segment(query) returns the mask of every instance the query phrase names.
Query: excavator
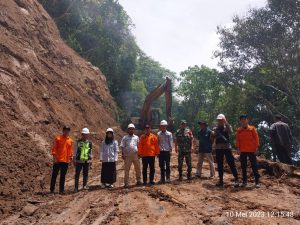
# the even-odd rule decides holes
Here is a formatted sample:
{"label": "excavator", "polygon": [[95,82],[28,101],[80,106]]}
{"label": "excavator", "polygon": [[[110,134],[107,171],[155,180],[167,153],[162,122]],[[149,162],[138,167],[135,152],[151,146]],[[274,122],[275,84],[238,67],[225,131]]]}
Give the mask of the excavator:
{"label": "excavator", "polygon": [[[146,124],[149,124],[154,131],[158,129],[161,119],[166,119],[168,123],[168,130],[173,131],[173,120],[171,112],[172,102],[172,90],[171,79],[167,77],[166,76],[166,81],[163,83],[159,85],[151,92],[147,95],[142,108],[141,110],[140,117],[131,117],[131,122],[135,124],[137,131],[137,133],[141,133],[141,132]],[[165,118],[161,118],[161,113],[160,109],[155,108],[151,108],[151,103],[155,101],[157,99],[164,94],[165,94],[166,106],[166,116]]]}

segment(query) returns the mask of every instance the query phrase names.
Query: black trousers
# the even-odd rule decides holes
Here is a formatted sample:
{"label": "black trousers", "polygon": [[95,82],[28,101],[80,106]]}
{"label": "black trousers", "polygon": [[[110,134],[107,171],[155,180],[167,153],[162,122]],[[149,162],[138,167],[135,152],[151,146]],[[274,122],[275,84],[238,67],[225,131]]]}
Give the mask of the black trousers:
{"label": "black trousers", "polygon": [[225,156],[227,162],[230,168],[233,175],[237,180],[238,176],[238,175],[234,159],[231,149],[217,149],[216,152],[216,159],[218,167],[219,178],[223,183],[223,178],[224,170],[223,166],[224,156]]}
{"label": "black trousers", "polygon": [[56,179],[58,175],[58,174],[60,170],[60,179],[59,188],[59,192],[64,192],[65,181],[65,177],[68,169],[68,163],[60,162],[56,162],[58,163],[54,163],[53,166],[51,179],[50,190],[52,192],[54,192],[56,183]]}
{"label": "black trousers", "polygon": [[104,184],[112,184],[116,182],[116,162],[102,162],[101,177],[101,183]]}
{"label": "black trousers", "polygon": [[161,181],[165,181],[165,177],[166,179],[170,179],[170,152],[168,151],[160,151],[159,159],[159,163],[161,174]]}
{"label": "black trousers", "polygon": [[242,168],[243,182],[247,182],[247,158],[249,158],[255,179],[255,183],[257,183],[259,182],[259,178],[260,176],[258,172],[258,169],[256,156],[254,152],[241,152],[240,156],[241,168]]}
{"label": "black trousers", "polygon": [[155,167],[155,156],[145,156],[147,157],[142,157],[143,171],[143,182],[146,183],[147,183],[147,174],[148,164],[150,168],[150,182],[153,182],[154,181]]}
{"label": "black trousers", "polygon": [[89,163],[87,162],[83,163],[76,163],[75,174],[75,189],[77,189],[78,191],[79,185],[79,179],[81,171],[82,169],[83,173],[83,187],[87,185],[89,169]]}
{"label": "black trousers", "polygon": [[275,147],[275,151],[276,155],[278,158],[280,162],[287,164],[292,165],[292,161],[289,155],[290,149],[280,145],[275,145],[277,146],[273,146]]}

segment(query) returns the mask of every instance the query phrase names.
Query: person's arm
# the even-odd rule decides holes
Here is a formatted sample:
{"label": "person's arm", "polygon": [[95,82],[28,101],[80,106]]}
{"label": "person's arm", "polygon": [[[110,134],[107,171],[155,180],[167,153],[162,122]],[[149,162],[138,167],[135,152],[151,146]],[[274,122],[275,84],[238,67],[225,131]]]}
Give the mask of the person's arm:
{"label": "person's arm", "polygon": [[71,163],[73,160],[73,156],[74,142],[73,140],[70,141],[71,143],[69,147],[68,149],[67,147],[67,156],[69,159]]}
{"label": "person's arm", "polygon": [[175,148],[175,152],[178,153],[178,145],[177,140],[177,136],[175,133],[174,142]]}
{"label": "person's arm", "polygon": [[53,163],[57,162],[56,161],[56,157],[57,147],[58,144],[56,143],[58,142],[57,137],[54,141],[52,146],[51,153],[53,157]]}
{"label": "person's arm", "polygon": [[172,152],[173,138],[173,136],[171,132],[170,134],[169,138],[170,136],[170,142],[169,140],[170,144],[169,142],[170,146],[170,154]]}
{"label": "person's arm", "polygon": [[122,157],[124,160],[124,153],[125,143],[125,139],[124,141],[125,137],[123,137],[121,141],[120,146]]}
{"label": "person's arm", "polygon": [[159,145],[158,138],[159,137],[155,136],[155,152],[157,157],[160,153],[160,149]]}
{"label": "person's arm", "polygon": [[104,143],[103,141],[100,145],[99,153],[100,155],[99,154],[100,162],[104,161],[103,160],[103,155],[104,147]]}
{"label": "person's arm", "polygon": [[226,121],[225,126],[227,131],[231,136],[233,133],[233,129],[231,125]]}
{"label": "person's arm", "polygon": [[256,128],[255,127],[253,131],[254,133],[254,138],[256,146],[256,150],[257,152],[260,145],[260,142],[258,133]]}
{"label": "person's arm", "polygon": [[194,153],[195,153],[195,151],[194,146],[195,146],[194,142],[194,138],[192,136],[191,138],[191,152]]}
{"label": "person's arm", "polygon": [[210,134],[211,143],[214,143],[216,136],[215,132],[213,129]]}
{"label": "person's arm", "polygon": [[276,131],[275,126],[273,123],[270,127],[269,132],[271,140],[274,140],[275,138],[275,129]]}
{"label": "person's arm", "polygon": [[114,156],[114,161],[117,162],[118,160],[118,153],[119,151],[118,142],[116,139],[115,143],[115,147],[114,151],[115,149]]}
{"label": "person's arm", "polygon": [[189,134],[191,142],[191,152],[194,152],[194,139],[193,134],[191,129],[189,132]]}
{"label": "person's arm", "polygon": [[236,149],[238,154],[240,154],[240,135],[238,129],[236,132]]}
{"label": "person's arm", "polygon": [[92,157],[93,159],[92,151],[93,145],[92,147],[92,143],[93,142],[89,141],[90,148],[89,151],[88,156],[90,167],[92,164]]}
{"label": "person's arm", "polygon": [[74,147],[73,150],[74,148],[73,153],[73,164],[75,167],[76,163],[76,157],[78,149],[78,142],[76,141],[75,145],[74,143]]}
{"label": "person's arm", "polygon": [[141,157],[143,152],[143,145],[144,139],[143,141],[143,137],[142,135],[138,143],[138,144],[137,148],[138,146],[138,156]]}
{"label": "person's arm", "polygon": [[291,147],[293,143],[293,137],[290,129],[288,125],[287,126],[287,130],[288,136],[290,140],[289,139],[289,144],[290,146],[288,147]]}

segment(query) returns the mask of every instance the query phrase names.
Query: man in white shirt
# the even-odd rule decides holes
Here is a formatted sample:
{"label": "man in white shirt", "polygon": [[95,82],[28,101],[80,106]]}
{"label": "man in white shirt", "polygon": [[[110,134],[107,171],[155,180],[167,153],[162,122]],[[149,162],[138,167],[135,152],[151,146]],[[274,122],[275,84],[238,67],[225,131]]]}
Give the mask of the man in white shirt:
{"label": "man in white shirt", "polygon": [[172,149],[173,137],[171,132],[167,131],[167,127],[168,125],[167,121],[163,120],[162,120],[160,124],[160,130],[158,133],[158,139],[160,150],[159,160],[159,164],[161,172],[161,179],[159,183],[165,183],[165,182],[169,183],[170,181],[170,160]]}
{"label": "man in white shirt", "polygon": [[134,134],[135,128],[134,124],[129,124],[128,127],[127,131],[128,135],[124,136],[122,139],[120,146],[122,153],[122,157],[124,161],[124,168],[125,172],[124,181],[124,187],[128,187],[129,181],[129,173],[132,163],[134,164],[135,171],[137,183],[137,185],[141,185],[142,184],[141,180],[141,176],[140,161],[138,155],[138,149],[139,137],[135,135]]}

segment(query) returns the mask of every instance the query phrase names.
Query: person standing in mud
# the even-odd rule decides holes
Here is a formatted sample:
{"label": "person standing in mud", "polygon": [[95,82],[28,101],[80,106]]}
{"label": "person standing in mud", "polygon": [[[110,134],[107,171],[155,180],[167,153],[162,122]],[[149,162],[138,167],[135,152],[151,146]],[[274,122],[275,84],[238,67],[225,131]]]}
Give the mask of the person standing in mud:
{"label": "person standing in mud", "polygon": [[60,176],[59,191],[60,194],[64,194],[65,190],[65,178],[68,168],[69,163],[72,161],[72,155],[73,147],[74,143],[71,137],[69,136],[70,132],[70,127],[64,125],[63,130],[63,134],[55,138],[55,140],[53,144],[51,154],[52,152],[53,158],[53,166],[51,179],[50,188],[50,193],[54,193],[55,189],[56,179],[58,175],[59,171],[60,172]]}
{"label": "person standing in mud", "polygon": [[168,124],[166,120],[162,120],[160,124],[160,130],[158,133],[158,141],[160,149],[159,159],[159,163],[161,174],[160,184],[161,183],[170,182],[170,160],[172,151],[173,137],[171,132],[167,131],[167,128]]}
{"label": "person standing in mud", "polygon": [[101,143],[100,150],[100,161],[102,162],[101,177],[101,182],[105,187],[109,188],[113,188],[113,183],[117,182],[116,181],[116,163],[118,159],[118,155],[119,149],[117,140],[114,139],[114,132],[112,128],[108,128],[106,131],[106,135],[105,140]]}
{"label": "person standing in mud", "polygon": [[274,120],[276,122],[272,124],[270,128],[270,135],[272,143],[272,146],[274,150],[275,154],[278,158],[280,162],[287,164],[292,165],[292,160],[290,156],[290,154],[292,146],[293,139],[290,128],[289,128],[288,124],[284,123],[282,119],[281,115],[275,115]]}
{"label": "person standing in mud", "polygon": [[222,187],[224,186],[223,176],[224,174],[224,170],[223,166],[224,156],[225,156],[227,162],[235,179],[234,184],[235,188],[239,186],[239,182],[238,175],[234,159],[232,152],[232,149],[230,141],[230,137],[233,133],[232,126],[227,122],[226,118],[223,114],[219,114],[217,117],[217,126],[213,128],[212,137],[215,142],[216,155],[217,165],[218,165],[219,181],[215,186]]}
{"label": "person standing in mud", "polygon": [[129,124],[127,129],[128,135],[127,135],[122,138],[120,146],[122,151],[122,157],[124,161],[124,169],[125,173],[124,180],[124,187],[128,187],[129,181],[129,173],[131,165],[134,164],[135,172],[137,182],[137,186],[142,184],[141,180],[141,176],[140,161],[137,153],[138,149],[139,137],[134,134],[135,128],[134,124],[130,123],[132,124]]}
{"label": "person standing in mud", "polygon": [[212,138],[211,134],[212,132],[209,128],[207,122],[206,122],[202,120],[198,122],[200,129],[198,133],[199,147],[197,168],[196,177],[201,178],[202,169],[204,158],[207,158],[208,161],[210,166],[210,177],[208,178],[213,178],[215,175],[215,170],[213,157],[212,152]]}
{"label": "person standing in mud", "polygon": [[75,187],[74,191],[78,193],[79,187],[79,179],[81,171],[82,169],[83,173],[83,190],[88,190],[87,181],[88,183],[88,179],[89,167],[91,166],[92,160],[92,143],[89,139],[89,135],[90,133],[88,128],[83,128],[81,134],[82,136],[80,140],[78,140],[75,146],[74,151],[74,155],[73,162],[75,166]]}
{"label": "person standing in mud", "polygon": [[190,180],[192,179],[191,175],[192,169],[192,163],[191,154],[193,147],[193,135],[191,130],[187,127],[187,123],[185,120],[181,120],[180,127],[177,131],[175,135],[175,152],[178,153],[178,166],[179,178],[180,182],[182,179],[182,168],[184,159],[186,160],[187,168],[187,179]]}
{"label": "person standing in mud", "polygon": [[248,116],[246,115],[241,115],[240,118],[240,122],[241,126],[237,129],[236,134],[236,146],[237,150],[240,155],[241,168],[242,168],[243,183],[242,186],[245,187],[247,186],[247,158],[249,158],[253,172],[254,175],[256,188],[260,187],[259,183],[259,179],[260,175],[259,176],[258,169],[256,155],[255,153],[257,152],[259,145],[259,137],[255,127],[250,125],[249,124]]}
{"label": "person standing in mud", "polygon": [[144,132],[145,132],[140,138],[140,140],[138,146],[138,156],[142,158],[143,172],[143,184],[146,185],[147,183],[147,174],[148,164],[150,168],[149,185],[153,185],[155,184],[154,180],[155,170],[155,157],[159,155],[160,151],[158,143],[158,139],[157,136],[152,133],[151,134],[151,129],[150,125],[146,125],[145,128]]}

